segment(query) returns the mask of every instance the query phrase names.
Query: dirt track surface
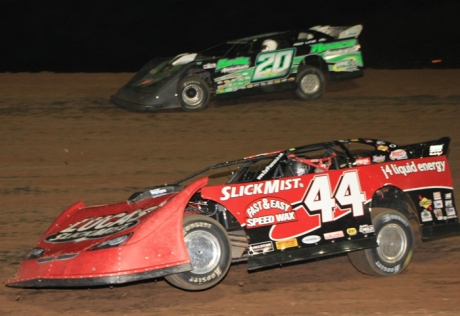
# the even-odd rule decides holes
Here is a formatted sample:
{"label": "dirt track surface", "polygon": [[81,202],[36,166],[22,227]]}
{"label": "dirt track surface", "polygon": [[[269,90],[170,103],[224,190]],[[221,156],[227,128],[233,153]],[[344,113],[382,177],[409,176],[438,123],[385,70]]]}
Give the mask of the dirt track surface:
{"label": "dirt track surface", "polygon": [[[295,99],[288,93],[251,97],[223,103],[212,102],[204,112],[194,113],[175,111],[156,113],[135,113],[113,106],[107,99],[133,74],[0,74],[0,140],[0,199],[0,314],[13,315],[197,315],[458,315],[460,308],[460,236],[423,243],[418,241],[412,262],[407,270],[396,277],[380,278],[364,275],[356,271],[345,256],[302,264],[248,273],[245,264],[233,266],[223,282],[209,291],[191,293],[175,289],[162,280],[118,287],[74,290],[30,290],[9,288],[4,285],[15,273],[20,262],[52,222],[67,207],[80,199],[88,205],[123,201],[134,191],[174,180],[211,164],[259,153],[317,142],[346,138],[365,137],[385,139],[401,144],[430,140],[445,136],[452,137],[449,159],[456,188],[460,188],[460,133],[458,122],[460,111],[460,70],[425,70],[391,71],[368,69],[364,78],[329,85],[323,99],[307,103]],[[455,199],[460,202],[460,189],[456,190]]]}

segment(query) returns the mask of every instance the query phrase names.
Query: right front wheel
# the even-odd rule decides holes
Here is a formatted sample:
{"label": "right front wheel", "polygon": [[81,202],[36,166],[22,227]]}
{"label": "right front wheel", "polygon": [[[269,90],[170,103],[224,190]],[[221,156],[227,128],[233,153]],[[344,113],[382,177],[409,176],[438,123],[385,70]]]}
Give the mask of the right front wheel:
{"label": "right front wheel", "polygon": [[204,290],[212,287],[224,279],[231,265],[231,245],[226,231],[218,222],[209,217],[201,215],[190,215],[184,217],[183,221],[184,239],[190,258],[192,267],[191,271],[165,276],[165,279],[171,284],[177,287],[185,290],[194,291]]}
{"label": "right front wheel", "polygon": [[199,77],[193,76],[189,76],[182,79],[179,83],[178,88],[179,96],[182,108],[185,111],[199,111],[205,108],[209,100],[210,94],[209,89],[205,81]]}
{"label": "right front wheel", "polygon": [[325,79],[323,74],[321,70],[315,67],[308,66],[301,69],[298,73],[296,77],[297,88],[294,91],[294,95],[298,98],[302,100],[309,100],[317,98],[321,96],[324,90],[325,86]]}
{"label": "right front wheel", "polygon": [[414,237],[408,218],[401,213],[390,209],[377,209],[372,210],[373,215],[372,220],[377,237],[378,247],[352,252],[348,254],[349,259],[356,269],[363,273],[378,276],[392,276],[401,273],[409,264],[412,257],[414,246]]}

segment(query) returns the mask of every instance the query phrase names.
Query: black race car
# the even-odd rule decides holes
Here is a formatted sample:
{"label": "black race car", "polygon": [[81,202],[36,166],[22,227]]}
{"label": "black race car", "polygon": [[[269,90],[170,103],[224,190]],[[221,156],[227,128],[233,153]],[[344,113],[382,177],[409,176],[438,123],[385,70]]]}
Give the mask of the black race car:
{"label": "black race car", "polygon": [[197,111],[205,108],[211,96],[282,91],[291,89],[299,99],[306,100],[318,98],[324,92],[326,72],[330,81],[362,76],[363,59],[357,37],[361,33],[362,25],[350,27],[317,26],[304,31],[293,31],[270,33],[229,41],[198,53],[187,53],[173,57],[153,59],[146,65],[124,86],[111,98],[114,104],[139,110],[154,110],[181,107],[187,111]]}

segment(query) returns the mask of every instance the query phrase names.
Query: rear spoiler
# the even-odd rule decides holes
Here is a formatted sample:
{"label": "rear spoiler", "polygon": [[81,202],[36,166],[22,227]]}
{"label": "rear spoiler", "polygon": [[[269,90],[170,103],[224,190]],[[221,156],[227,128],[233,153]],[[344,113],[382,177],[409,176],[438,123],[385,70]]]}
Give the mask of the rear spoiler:
{"label": "rear spoiler", "polygon": [[405,150],[409,153],[411,157],[415,158],[439,156],[443,155],[447,155],[448,149],[449,149],[450,139],[449,137],[443,137],[436,140],[429,141],[421,143],[400,146],[400,148]]}
{"label": "rear spoiler", "polygon": [[318,25],[310,28],[310,30],[312,30],[320,32],[328,35],[333,37],[337,39],[341,39],[346,38],[355,37],[355,38],[359,36],[363,28],[363,27],[360,23],[359,25],[351,26],[333,26],[325,25],[327,26]]}

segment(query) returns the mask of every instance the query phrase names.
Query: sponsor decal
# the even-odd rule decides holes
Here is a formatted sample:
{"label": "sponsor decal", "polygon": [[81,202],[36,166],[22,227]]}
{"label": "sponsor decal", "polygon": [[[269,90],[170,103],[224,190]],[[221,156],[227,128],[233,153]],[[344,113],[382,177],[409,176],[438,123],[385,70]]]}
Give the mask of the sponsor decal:
{"label": "sponsor decal", "polygon": [[385,155],[375,155],[372,157],[372,161],[375,163],[380,163],[385,162],[386,158]]}
{"label": "sponsor decal", "polygon": [[441,200],[435,200],[434,203],[434,208],[443,208],[443,201]]}
{"label": "sponsor decal", "polygon": [[80,242],[85,240],[101,238],[114,234],[115,234],[130,228],[136,225],[140,222],[140,218],[157,208],[156,206],[143,210],[139,209],[131,213],[126,213],[126,212],[97,217],[98,218],[86,218],[76,223],[72,224],[67,228],[46,237],[45,241],[50,243],[73,242]]}
{"label": "sponsor decal", "polygon": [[326,59],[329,56],[334,56],[342,54],[354,53],[358,51],[359,51],[359,45],[356,46],[348,48],[334,50],[326,51],[323,54],[323,55]]}
{"label": "sponsor decal", "polygon": [[292,189],[297,189],[303,187],[301,182],[301,178],[296,178],[292,179],[287,179],[283,180],[279,179],[261,182],[253,183],[245,185],[235,186],[226,186],[222,188],[222,195],[219,199],[223,201],[233,198],[256,195],[260,194],[267,195],[277,193],[281,191],[288,191]]}
{"label": "sponsor decal", "polygon": [[245,69],[249,68],[249,66],[247,65],[239,65],[241,66],[236,66],[224,68],[220,70],[223,73],[231,73]]}
{"label": "sponsor decal", "polygon": [[443,151],[443,146],[442,144],[440,145],[431,145],[429,149],[429,155],[432,156],[437,156],[442,155]]}
{"label": "sponsor decal", "polygon": [[360,225],[359,228],[359,232],[363,234],[367,234],[374,233],[375,231],[374,227],[372,226],[374,225],[370,225],[364,224],[366,225]]}
{"label": "sponsor decal", "polygon": [[352,58],[342,60],[333,65],[333,70],[338,72],[343,71],[352,70],[357,69],[358,66],[356,57],[352,57]]}
{"label": "sponsor decal", "polygon": [[452,207],[453,205],[453,204],[452,200],[445,200],[445,207]]}
{"label": "sponsor decal", "polygon": [[349,236],[353,236],[357,234],[357,232],[356,228],[349,228],[347,229],[347,233]]}
{"label": "sponsor decal", "polygon": [[325,240],[330,240],[344,237],[344,233],[341,229],[340,231],[331,232],[323,234]]}
{"label": "sponsor decal", "polygon": [[357,41],[356,39],[351,39],[353,40],[349,40],[331,43],[322,43],[311,45],[311,49],[310,53],[321,53],[328,50],[332,50],[348,48],[352,47],[356,45]]}
{"label": "sponsor decal", "polygon": [[433,192],[433,199],[436,200],[441,200],[442,198],[441,193],[439,192]]}
{"label": "sponsor decal", "polygon": [[442,210],[440,209],[434,209],[434,211],[433,212],[438,220],[442,220],[445,219],[443,216]]}
{"label": "sponsor decal", "polygon": [[314,244],[318,243],[321,239],[321,237],[317,235],[310,235],[303,238],[302,239],[302,243],[307,244]]}
{"label": "sponsor decal", "polygon": [[279,241],[276,242],[276,248],[279,250],[283,250],[289,248],[298,247],[298,243],[296,238],[293,238],[291,239]]}
{"label": "sponsor decal", "polygon": [[396,273],[400,270],[400,266],[399,264],[394,267],[387,267],[383,265],[380,261],[376,261],[375,263],[378,268],[385,272],[390,273]]}
{"label": "sponsor decal", "polygon": [[188,225],[184,228],[184,232],[186,232],[186,233],[192,229],[199,227],[209,228],[209,230],[212,226],[213,225],[205,222],[195,222],[197,223],[192,223]]}
{"label": "sponsor decal", "polygon": [[257,180],[261,180],[278,162],[284,155],[284,153],[279,153],[277,157],[271,161],[271,163],[265,167],[263,171],[257,176]]}
{"label": "sponsor decal", "polygon": [[448,207],[447,209],[446,207],[446,212],[449,218],[450,217],[457,217],[455,209],[452,207]]}
{"label": "sponsor decal", "polygon": [[408,162],[404,165],[390,164],[380,167],[387,180],[390,176],[397,175],[402,175],[406,176],[411,173],[424,172],[435,171],[440,173],[445,171],[446,164],[445,161],[438,161],[422,163],[415,164],[414,160],[413,162]]}
{"label": "sponsor decal", "polygon": [[424,222],[432,221],[433,220],[431,212],[427,211],[429,210],[424,209],[421,213],[421,221]]}
{"label": "sponsor decal", "polygon": [[386,142],[382,140],[377,140],[376,143],[378,145],[384,145]]}
{"label": "sponsor decal", "polygon": [[249,254],[254,255],[261,254],[274,251],[273,245],[272,241],[268,241],[266,242],[257,243],[255,244],[251,244],[248,246]]}
{"label": "sponsor decal", "polygon": [[209,69],[216,68],[216,63],[208,63],[203,65],[203,69]]}
{"label": "sponsor decal", "polygon": [[420,200],[419,205],[425,209],[430,209],[431,211],[432,200],[425,197],[421,198],[419,197]]}
{"label": "sponsor decal", "polygon": [[389,147],[391,148],[395,148],[398,146],[395,144],[390,144]]}
{"label": "sponsor decal", "polygon": [[249,67],[250,63],[250,58],[248,57],[238,57],[240,58],[230,59],[223,59],[219,60],[215,68],[216,68],[216,71],[219,71],[225,68],[228,68],[236,66],[246,66],[246,68]]}
{"label": "sponsor decal", "polygon": [[363,158],[356,158],[355,162],[356,166],[370,165],[371,164],[371,160],[370,157],[367,157]]}
{"label": "sponsor decal", "polygon": [[293,221],[297,221],[297,218],[295,212],[293,212],[290,204],[280,199],[276,198],[264,198],[254,201],[246,210],[246,228],[255,228],[263,226],[271,225],[280,224]]}
{"label": "sponsor decal", "polygon": [[388,146],[381,145],[376,148],[380,151],[388,151]]}
{"label": "sponsor decal", "polygon": [[153,197],[154,195],[158,195],[162,194],[167,193],[167,189],[158,188],[156,189],[150,190],[150,193]]}
{"label": "sponsor decal", "polygon": [[400,160],[407,159],[407,152],[405,150],[401,149],[397,149],[397,150],[392,151],[389,157],[390,157],[391,160]]}
{"label": "sponsor decal", "polygon": [[206,276],[202,277],[192,277],[188,279],[189,282],[198,283],[205,283],[211,281],[217,277],[219,277],[222,273],[221,269],[218,266],[212,273]]}
{"label": "sponsor decal", "polygon": [[446,198],[444,199],[452,199],[452,193],[446,193],[444,197]]}

